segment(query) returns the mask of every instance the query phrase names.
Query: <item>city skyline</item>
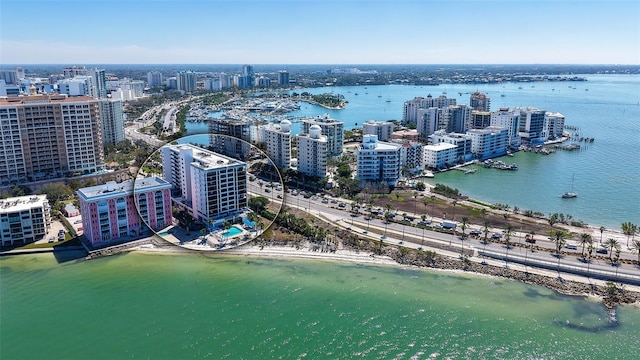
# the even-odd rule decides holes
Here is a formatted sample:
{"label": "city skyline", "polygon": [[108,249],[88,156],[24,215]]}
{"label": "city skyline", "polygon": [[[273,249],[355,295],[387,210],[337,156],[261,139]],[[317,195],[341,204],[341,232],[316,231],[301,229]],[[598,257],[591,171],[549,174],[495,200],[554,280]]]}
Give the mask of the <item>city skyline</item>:
{"label": "city skyline", "polygon": [[[243,63],[266,64],[628,64],[640,64],[640,3],[633,1],[494,1],[484,2],[462,1],[247,1],[164,1],[142,0],[131,2],[119,1],[24,1],[6,0],[0,6],[0,64],[178,64],[222,64]],[[100,14],[99,19],[89,14]]]}

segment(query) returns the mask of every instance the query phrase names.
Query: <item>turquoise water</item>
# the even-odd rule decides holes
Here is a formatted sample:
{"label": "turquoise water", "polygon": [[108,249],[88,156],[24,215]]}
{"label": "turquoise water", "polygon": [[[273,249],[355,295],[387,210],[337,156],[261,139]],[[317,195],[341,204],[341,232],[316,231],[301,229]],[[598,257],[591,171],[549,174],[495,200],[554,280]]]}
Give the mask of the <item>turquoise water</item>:
{"label": "turquoise water", "polygon": [[0,352],[3,359],[51,359],[74,358],[109,359],[138,358],[171,359],[235,359],[296,358],[447,359],[636,359],[640,357],[640,309],[626,306],[619,309],[620,326],[608,328],[605,309],[597,302],[559,295],[549,290],[502,279],[379,266],[364,266],[348,263],[202,255],[166,255],[131,253],[88,261],[57,264],[51,255],[30,255],[0,258],[0,330],[2,337]]}
{"label": "turquoise water", "polygon": [[[327,113],[332,117],[345,122],[345,128],[361,127],[364,121],[401,119],[404,101],[420,96],[438,96],[445,92],[448,97],[457,99],[458,103],[469,103],[469,93],[477,90],[486,93],[491,99],[491,110],[502,107],[531,106],[564,114],[567,124],[579,127],[581,135],[596,138],[592,144],[581,143],[584,149],[576,152],[558,152],[548,156],[520,153],[513,158],[505,158],[505,162],[518,162],[518,172],[487,170],[468,175],[458,172],[437,175],[433,182],[440,182],[459,189],[463,194],[491,203],[503,203],[549,214],[555,212],[570,214],[575,218],[595,225],[618,229],[623,221],[640,222],[640,113],[640,75],[577,75],[588,78],[587,82],[551,82],[491,84],[452,84],[437,86],[406,86],[402,85],[372,86],[296,89],[298,93],[305,91],[316,93],[332,92],[344,95],[349,102],[344,110],[329,110],[302,102],[300,110],[288,114],[295,116],[314,116]],[[577,199],[563,200],[558,196],[569,189],[572,177],[574,177],[574,191],[579,194]],[[204,124],[188,124],[193,130],[207,132]],[[301,123],[294,123],[292,129],[295,134],[301,130]]]}
{"label": "turquoise water", "polygon": [[224,236],[234,236],[242,233],[242,230],[234,226],[221,234]]}

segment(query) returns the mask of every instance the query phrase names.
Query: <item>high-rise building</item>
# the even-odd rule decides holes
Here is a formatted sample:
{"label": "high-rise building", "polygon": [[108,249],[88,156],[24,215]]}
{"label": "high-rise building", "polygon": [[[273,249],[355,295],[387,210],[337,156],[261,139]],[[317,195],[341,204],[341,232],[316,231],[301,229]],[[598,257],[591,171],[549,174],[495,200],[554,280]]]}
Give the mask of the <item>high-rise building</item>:
{"label": "high-rise building", "polygon": [[240,159],[244,159],[251,151],[251,147],[250,143],[251,137],[251,129],[252,123],[248,120],[233,120],[213,118],[209,122],[210,145],[213,151]]}
{"label": "high-rise building", "polygon": [[520,111],[519,135],[521,140],[522,141],[529,144],[538,144],[542,143],[548,139],[547,129],[545,127],[545,117],[546,111],[531,107],[524,107],[515,109]]}
{"label": "high-rise building", "polygon": [[133,240],[143,236],[150,235],[149,228],[158,231],[172,224],[171,193],[171,184],[164,180],[157,177],[150,177],[119,183],[111,181],[101,185],[83,188],[77,191],[82,218],[84,235],[95,248],[113,243]]}
{"label": "high-rise building", "polygon": [[563,137],[563,132],[565,120],[565,116],[560,113],[556,112],[547,112],[545,115],[545,126],[549,139],[555,139]]}
{"label": "high-rise building", "polygon": [[469,126],[470,129],[482,129],[491,125],[491,112],[485,111],[471,110],[471,118]]}
{"label": "high-rise building", "polygon": [[396,143],[401,145],[400,154],[400,163],[401,173],[417,174],[424,170],[423,159],[423,147],[421,143],[413,141],[401,140],[394,140],[391,142]]}
{"label": "high-rise building", "polygon": [[506,155],[509,143],[508,140],[508,130],[503,127],[496,127],[490,126],[483,129],[472,129],[467,132],[467,135],[471,137],[472,142],[471,149],[474,158],[481,160]]}
{"label": "high-rise building", "polygon": [[312,125],[309,129],[309,133],[297,134],[297,155],[298,171],[311,176],[325,177],[327,173],[328,143],[328,139],[326,135],[322,135],[322,130],[320,126],[316,125]]}
{"label": "high-rise building", "polygon": [[190,212],[193,217],[206,223],[212,222],[218,223],[236,216],[246,210],[248,205],[247,192],[247,166],[244,162],[189,144],[180,144],[176,145],[167,145],[161,148],[162,161],[164,178],[173,185],[173,200],[176,205]]}
{"label": "high-rise building", "polygon": [[191,93],[195,92],[196,88],[196,74],[190,71],[179,71],[176,77],[177,81],[177,90],[183,91],[186,93]]}
{"label": "high-rise building", "polygon": [[17,76],[17,74],[15,70],[0,70],[0,80],[4,80],[4,81],[6,85],[17,85],[19,80]]}
{"label": "high-rise building", "polygon": [[445,130],[448,132],[463,133],[468,130],[468,126],[470,122],[471,116],[471,107],[464,105],[454,105],[443,108],[443,115],[441,118],[442,122],[439,124],[438,129],[441,130]]}
{"label": "high-rise building", "polygon": [[65,67],[63,70],[63,76],[66,78],[72,78],[76,76],[85,76],[87,75],[87,71],[86,67],[71,66],[69,67]]}
{"label": "high-rise building", "polygon": [[169,89],[177,89],[177,78],[175,77],[170,77],[166,79],[166,87]]}
{"label": "high-rise building", "polygon": [[369,120],[363,124],[363,135],[367,135],[369,134],[373,135],[377,135],[380,141],[386,141],[390,139],[394,129],[394,124],[391,122],[380,122],[373,120]]}
{"label": "high-rise building", "polygon": [[30,243],[38,240],[45,236],[51,224],[51,220],[50,207],[46,195],[31,195],[25,196],[0,199],[0,242],[2,246],[9,245]]}
{"label": "high-rise building", "polygon": [[103,145],[115,145],[125,139],[124,130],[124,120],[123,103],[121,100],[107,99],[101,99],[99,103],[100,115],[102,125]]}
{"label": "high-rise building", "polygon": [[0,144],[0,184],[5,185],[93,173],[103,168],[104,154],[102,136],[102,127],[100,119],[98,101],[89,97],[78,97],[35,95],[0,100],[0,131],[4,139]]}
{"label": "high-rise building", "polygon": [[419,134],[419,139],[424,142],[428,142],[428,137],[432,134],[437,130],[438,130],[438,126],[441,122],[442,115],[442,109],[435,107],[430,107],[428,108],[424,108],[418,109],[417,114],[417,126],[416,128]]}
{"label": "high-rise building", "polygon": [[23,67],[16,67],[16,76],[18,81],[21,80],[25,79],[25,72]]}
{"label": "high-rise building", "polygon": [[285,70],[282,70],[278,72],[278,85],[281,86],[288,86],[289,84],[289,72]]}
{"label": "high-rise building", "polygon": [[439,108],[441,109],[450,106],[456,105],[456,98],[447,98],[444,94],[434,99],[430,94],[425,98],[421,97],[417,97],[404,103],[403,115],[402,124],[417,123],[419,118],[418,115],[418,109],[427,109],[433,107]]}
{"label": "high-rise building", "polygon": [[157,71],[151,71],[147,73],[147,85],[151,88],[159,86],[163,86],[163,76],[161,72]]}
{"label": "high-rise building", "polygon": [[224,73],[220,73],[219,76],[219,77],[221,84],[222,89],[226,89],[231,88],[233,84],[232,80],[232,76],[229,74]]}
{"label": "high-rise building", "polygon": [[490,112],[490,98],[486,96],[486,94],[478,92],[475,92],[471,94],[470,99],[470,105],[473,110]]}
{"label": "high-rise building", "polygon": [[93,88],[92,93],[95,98],[102,99],[107,98],[106,74],[104,69],[95,68],[90,70],[89,72],[92,79],[92,86]]}
{"label": "high-rise building", "polygon": [[400,155],[401,147],[399,144],[384,142],[379,142],[376,135],[363,135],[362,143],[357,151],[357,169],[356,178],[362,182],[370,181],[384,183],[390,186],[394,186],[400,178]]}
{"label": "high-rise building", "polygon": [[520,139],[519,135],[520,121],[521,114],[519,110],[510,109],[505,107],[501,107],[498,111],[491,113],[491,127],[502,127],[507,129],[508,135],[508,145],[512,148],[518,148],[520,145]]}
{"label": "high-rise building", "polygon": [[266,153],[276,166],[281,169],[286,169],[290,167],[291,163],[291,122],[288,120],[283,120],[278,124],[268,124],[263,128],[264,134],[263,138],[266,148]]}
{"label": "high-rise building", "polygon": [[94,92],[95,88],[93,84],[93,78],[90,76],[86,76],[78,76],[71,78],[62,79],[57,82],[58,92],[61,94],[72,96],[84,96],[95,97]]}
{"label": "high-rise building", "polygon": [[429,136],[430,144],[435,145],[441,143],[446,143],[451,144],[456,146],[456,161],[462,160],[464,161],[468,161],[472,159],[472,140],[470,136],[465,133],[448,133],[443,130],[440,130]]}
{"label": "high-rise building", "polygon": [[326,135],[328,140],[328,152],[329,156],[339,156],[342,152],[343,148],[344,128],[344,122],[343,122],[330,118],[328,114],[310,119],[303,120],[303,133],[309,133],[311,126],[316,125],[320,126],[323,135]]}

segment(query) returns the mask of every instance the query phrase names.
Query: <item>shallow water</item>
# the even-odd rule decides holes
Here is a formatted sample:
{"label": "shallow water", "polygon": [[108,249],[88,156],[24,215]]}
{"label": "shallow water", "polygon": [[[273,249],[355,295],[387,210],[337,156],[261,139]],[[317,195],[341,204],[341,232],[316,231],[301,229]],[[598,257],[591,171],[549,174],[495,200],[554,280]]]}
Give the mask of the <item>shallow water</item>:
{"label": "shallow water", "polygon": [[[1,258],[0,331],[3,337],[1,352],[3,359],[46,358],[284,358],[432,358],[543,359],[601,358],[634,359],[640,357],[640,309],[630,306],[619,308],[619,327],[609,327],[605,308],[597,302],[559,295],[547,289],[502,279],[383,266],[362,265],[338,262],[201,255],[149,254],[131,253],[94,260],[58,264],[51,255],[31,255]],[[37,339],[38,346],[25,346],[25,339]]]}

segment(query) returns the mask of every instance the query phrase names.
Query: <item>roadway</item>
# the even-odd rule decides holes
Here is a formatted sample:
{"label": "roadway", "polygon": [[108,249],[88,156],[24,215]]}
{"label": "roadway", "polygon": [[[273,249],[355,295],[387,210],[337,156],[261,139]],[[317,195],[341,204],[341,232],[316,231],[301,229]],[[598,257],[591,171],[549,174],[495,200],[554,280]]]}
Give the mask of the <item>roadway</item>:
{"label": "roadway", "polygon": [[[566,254],[557,257],[555,253],[555,244],[549,240],[538,239],[535,245],[545,249],[532,251],[529,244],[524,241],[524,234],[518,232],[511,237],[512,246],[507,249],[505,244],[490,242],[485,245],[480,237],[473,239],[468,237],[463,240],[459,234],[440,232],[392,222],[385,223],[382,219],[371,217],[366,213],[353,214],[349,210],[351,205],[344,200],[326,197],[326,204],[321,196],[305,198],[301,195],[286,194],[285,203],[289,206],[295,207],[330,221],[339,226],[356,233],[360,236],[375,240],[381,240],[389,244],[400,245],[416,249],[433,250],[449,256],[458,256],[462,253],[474,253],[473,261],[482,262],[491,259],[500,263],[504,266],[512,266],[517,263],[528,266],[564,273],[571,273],[640,285],[640,272],[637,266],[622,263],[614,267],[607,259],[595,258],[586,263],[580,256],[580,247],[576,250],[562,248]],[[634,259],[633,254],[623,253],[620,259]],[[481,230],[476,226],[470,226],[466,231],[474,229]],[[501,233],[501,229],[494,229],[489,231]],[[339,202],[345,202],[344,208],[339,206]],[[411,223],[416,226],[418,218]],[[442,219],[432,219],[434,223]]]}

